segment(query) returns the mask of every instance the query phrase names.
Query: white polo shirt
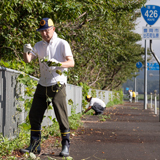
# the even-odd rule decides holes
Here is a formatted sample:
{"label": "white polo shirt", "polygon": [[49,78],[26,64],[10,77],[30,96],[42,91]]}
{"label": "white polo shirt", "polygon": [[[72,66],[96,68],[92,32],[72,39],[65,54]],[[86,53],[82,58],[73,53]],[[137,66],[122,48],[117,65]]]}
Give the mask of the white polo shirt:
{"label": "white polo shirt", "polygon": [[92,98],[90,102],[90,105],[88,106],[94,106],[98,105],[99,107],[99,105],[103,107],[106,107],[105,103],[100,99],[98,98]]}
{"label": "white polo shirt", "polygon": [[129,93],[132,98],[132,92],[130,91]]}
{"label": "white polo shirt", "polygon": [[48,42],[42,40],[42,41],[37,42],[34,47],[33,50],[35,52],[39,59],[40,69],[41,76],[40,77],[39,84],[43,86],[50,86],[54,85],[58,82],[60,82],[62,84],[67,83],[67,76],[63,75],[65,74],[60,75],[56,73],[56,70],[61,70],[61,72],[66,71],[67,71],[67,68],[57,67],[47,67],[49,66],[45,63],[41,63],[40,59],[45,58],[43,57],[48,57],[48,59],[52,59],[53,58],[60,62],[64,62],[67,61],[66,58],[66,56],[73,56],[72,53],[70,46],[67,41],[64,40],[60,38],[58,38],[56,32],[54,32],[53,36],[49,43],[46,43]]}

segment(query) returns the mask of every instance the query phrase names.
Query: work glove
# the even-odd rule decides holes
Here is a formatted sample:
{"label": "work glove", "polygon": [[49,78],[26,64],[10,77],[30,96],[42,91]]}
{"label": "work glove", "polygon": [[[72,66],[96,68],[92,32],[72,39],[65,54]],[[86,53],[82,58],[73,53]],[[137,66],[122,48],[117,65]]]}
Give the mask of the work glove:
{"label": "work glove", "polygon": [[48,59],[47,63],[49,67],[54,66],[61,66],[62,64],[58,61],[55,59],[53,58],[49,60]]}
{"label": "work glove", "polygon": [[34,49],[31,47],[31,44],[25,44],[23,47],[23,51],[24,53],[28,53]]}

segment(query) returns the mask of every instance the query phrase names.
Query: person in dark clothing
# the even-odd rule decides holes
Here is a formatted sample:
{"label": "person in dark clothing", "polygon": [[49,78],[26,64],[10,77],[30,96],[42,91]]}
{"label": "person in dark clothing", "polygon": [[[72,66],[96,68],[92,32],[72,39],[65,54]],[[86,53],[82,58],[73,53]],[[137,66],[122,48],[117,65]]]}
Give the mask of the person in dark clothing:
{"label": "person in dark clothing", "polygon": [[[29,114],[29,118],[31,126],[31,136],[30,145],[28,148],[19,150],[22,153],[28,152],[41,153],[40,141],[41,143],[41,125],[42,121],[45,111],[50,103],[46,101],[49,96],[52,100],[52,103],[59,126],[61,132],[62,140],[62,151],[60,152],[60,156],[69,156],[70,136],[70,131],[69,127],[67,107],[66,98],[66,92],[67,76],[63,74],[57,74],[57,70],[63,72],[68,70],[66,69],[70,67],[74,67],[74,61],[71,49],[68,42],[58,37],[55,29],[53,21],[49,18],[44,18],[40,21],[40,25],[37,31],[41,33],[42,41],[37,42],[33,48],[32,48],[30,44],[25,44],[23,50],[24,50],[23,57],[25,62],[28,63],[32,61],[33,59],[37,58],[39,59],[39,63],[41,76],[38,83],[34,96],[32,105]],[[48,58],[47,62],[42,60],[46,60],[45,57]]]}

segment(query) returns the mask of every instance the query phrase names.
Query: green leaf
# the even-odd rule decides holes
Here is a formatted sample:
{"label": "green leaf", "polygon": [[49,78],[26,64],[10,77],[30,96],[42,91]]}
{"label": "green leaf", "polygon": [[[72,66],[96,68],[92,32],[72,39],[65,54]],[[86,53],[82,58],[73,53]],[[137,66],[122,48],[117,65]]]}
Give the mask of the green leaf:
{"label": "green leaf", "polygon": [[46,102],[52,102],[52,97],[48,97],[46,100]]}
{"label": "green leaf", "polygon": [[52,120],[52,116],[48,116],[49,119]]}
{"label": "green leaf", "polygon": [[30,130],[30,124],[24,123],[23,123],[18,126],[22,127],[24,130],[28,131],[26,130]]}
{"label": "green leaf", "polygon": [[21,112],[22,112],[22,110],[19,106],[18,108],[17,106],[16,111]]}

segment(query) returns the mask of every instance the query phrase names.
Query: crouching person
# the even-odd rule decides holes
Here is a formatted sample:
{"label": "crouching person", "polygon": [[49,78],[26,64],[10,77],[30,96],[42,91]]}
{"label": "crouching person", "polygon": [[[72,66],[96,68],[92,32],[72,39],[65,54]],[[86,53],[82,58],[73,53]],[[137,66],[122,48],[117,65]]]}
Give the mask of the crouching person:
{"label": "crouching person", "polygon": [[87,95],[86,98],[87,101],[90,102],[89,107],[83,112],[85,113],[89,111],[91,109],[93,109],[95,111],[94,115],[98,115],[103,114],[103,110],[104,111],[106,106],[104,102],[100,99],[98,98],[94,98],[89,95]]}

